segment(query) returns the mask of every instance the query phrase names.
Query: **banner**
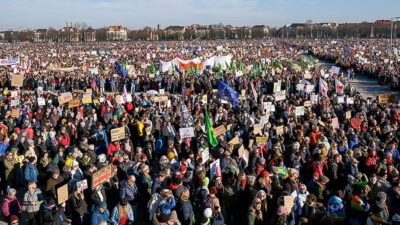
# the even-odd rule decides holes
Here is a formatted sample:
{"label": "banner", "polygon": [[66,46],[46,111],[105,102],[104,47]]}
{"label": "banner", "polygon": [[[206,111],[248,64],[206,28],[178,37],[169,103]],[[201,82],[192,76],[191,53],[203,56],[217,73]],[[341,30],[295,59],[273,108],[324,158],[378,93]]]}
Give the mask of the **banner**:
{"label": "banner", "polygon": [[82,101],[78,98],[77,98],[75,99],[74,99],[68,102],[68,107],[69,109],[72,108],[76,107],[80,105],[80,101]]}
{"label": "banner", "polygon": [[0,66],[16,65],[20,63],[19,57],[18,59],[0,59]]}

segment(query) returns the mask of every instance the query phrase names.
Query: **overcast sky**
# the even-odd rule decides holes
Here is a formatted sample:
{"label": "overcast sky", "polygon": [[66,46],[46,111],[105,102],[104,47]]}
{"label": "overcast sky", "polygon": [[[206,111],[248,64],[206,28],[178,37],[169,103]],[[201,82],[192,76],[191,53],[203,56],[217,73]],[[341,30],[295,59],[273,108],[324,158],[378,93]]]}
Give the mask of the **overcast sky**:
{"label": "overcast sky", "polygon": [[390,17],[400,16],[400,0],[394,0],[263,0],[130,0],[0,0],[0,30],[7,30],[32,29],[52,27],[59,29],[64,26],[66,22],[84,22],[94,28],[98,28],[111,25],[122,25],[132,29],[142,28],[146,26],[155,27],[159,24],[164,28],[169,25],[214,24],[221,23],[235,26],[265,24],[274,27],[297,22],[305,22],[308,18],[315,22],[336,22],[340,23],[351,22],[374,21],[378,19],[390,19]]}

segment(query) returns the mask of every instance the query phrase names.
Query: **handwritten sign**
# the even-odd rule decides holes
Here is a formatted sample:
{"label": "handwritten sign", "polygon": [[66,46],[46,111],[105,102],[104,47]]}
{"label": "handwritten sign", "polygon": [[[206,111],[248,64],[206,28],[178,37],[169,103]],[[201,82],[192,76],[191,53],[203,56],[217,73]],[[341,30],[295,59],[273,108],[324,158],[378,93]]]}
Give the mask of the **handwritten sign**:
{"label": "handwritten sign", "polygon": [[261,134],[261,124],[259,123],[260,124],[255,124],[254,127],[253,133],[257,135],[257,134]]}
{"label": "handwritten sign", "polygon": [[256,137],[257,148],[258,147],[262,147],[267,144],[268,138],[269,137]]}
{"label": "handwritten sign", "polygon": [[217,138],[219,135],[224,135],[226,131],[225,126],[222,125],[214,129],[214,133]]}
{"label": "handwritten sign", "polygon": [[14,74],[13,76],[12,74],[11,86],[16,87],[22,87],[23,85],[24,75],[20,74],[21,75]]}
{"label": "handwritten sign", "polygon": [[304,106],[299,106],[295,108],[295,115],[298,116],[303,116],[305,111],[304,110]]}
{"label": "handwritten sign", "polygon": [[38,100],[38,106],[44,106],[46,103],[45,99],[41,97],[39,97]]}
{"label": "handwritten sign", "polygon": [[360,129],[360,120],[357,118],[352,118],[350,121],[350,122],[353,127],[353,128],[358,129]]}
{"label": "handwritten sign", "polygon": [[202,102],[203,104],[207,104],[208,102],[208,100],[207,95],[203,95],[202,98]]}
{"label": "handwritten sign", "polygon": [[20,114],[20,110],[18,109],[12,109],[11,116],[14,118],[18,118]]}
{"label": "handwritten sign", "polygon": [[168,97],[166,96],[162,96],[160,97],[155,97],[154,100],[155,104],[157,102],[167,102],[168,101]]}
{"label": "handwritten sign", "polygon": [[235,145],[240,143],[239,140],[238,136],[236,136],[228,142],[228,144]]}
{"label": "handwritten sign", "polygon": [[209,152],[209,148],[207,148],[203,150],[202,153],[202,164],[205,164],[209,159],[210,154]]}
{"label": "handwritten sign", "polygon": [[346,120],[347,119],[351,119],[351,111],[347,111],[345,115]]}
{"label": "handwritten sign", "polygon": [[58,204],[62,204],[63,202],[67,201],[69,196],[68,191],[68,184],[66,184],[62,186],[57,189],[57,196]]}
{"label": "handwritten sign", "polygon": [[92,103],[92,98],[91,94],[84,94],[82,98],[82,102],[83,104],[87,104]]}
{"label": "handwritten sign", "polygon": [[123,139],[125,139],[125,127],[121,127],[119,128],[115,128],[111,130],[111,140],[112,142],[117,141]]}
{"label": "handwritten sign", "polygon": [[85,180],[82,180],[78,182],[77,183],[77,191],[80,192],[87,189],[88,187],[87,179],[83,179]]}
{"label": "handwritten sign", "polygon": [[105,183],[106,181],[112,177],[112,167],[110,164],[97,171],[93,174],[92,187],[94,189],[101,184]]}
{"label": "handwritten sign", "polygon": [[77,99],[74,99],[70,101],[69,100],[68,107],[68,108],[72,108],[77,107],[80,105],[80,101],[81,101],[79,98],[75,98]]}
{"label": "handwritten sign", "polygon": [[280,126],[276,127],[276,134],[279,135],[283,134],[283,126]]}
{"label": "handwritten sign", "polygon": [[338,118],[333,118],[332,121],[332,127],[335,129],[339,129],[339,125]]}
{"label": "handwritten sign", "polygon": [[284,196],[284,205],[288,211],[289,212],[291,212],[294,205],[294,197],[292,196]]}
{"label": "handwritten sign", "polygon": [[194,137],[194,131],[193,127],[190,127],[186,128],[181,128],[179,129],[180,135],[180,136],[182,139],[187,138]]}
{"label": "handwritten sign", "polygon": [[381,104],[396,103],[396,94],[379,94],[379,103]]}

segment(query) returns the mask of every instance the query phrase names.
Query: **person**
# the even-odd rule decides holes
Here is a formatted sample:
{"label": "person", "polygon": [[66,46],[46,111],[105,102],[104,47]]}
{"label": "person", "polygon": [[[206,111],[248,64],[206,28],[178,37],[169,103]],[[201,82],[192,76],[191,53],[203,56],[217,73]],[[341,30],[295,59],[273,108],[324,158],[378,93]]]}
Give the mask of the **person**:
{"label": "person", "polygon": [[10,217],[9,225],[18,225],[19,223],[19,218],[17,216],[13,215]]}
{"label": "person", "polygon": [[69,202],[70,211],[72,219],[72,223],[77,225],[81,225],[87,223],[88,212],[87,208],[88,208],[83,192],[78,190],[76,186],[75,185],[73,193],[70,196],[68,200]]}
{"label": "person", "polygon": [[15,189],[11,188],[10,188],[8,192],[7,196],[5,196],[2,204],[2,212],[6,220],[6,221],[10,221],[11,216],[15,215],[16,216],[19,218],[21,217],[22,209],[20,204],[18,200],[16,195],[17,191]]}
{"label": "person", "polygon": [[108,223],[111,222],[109,218],[109,212],[107,208],[107,204],[105,202],[101,202],[100,204],[93,205],[91,211],[91,224],[94,225],[100,224],[103,221]]}
{"label": "person", "polygon": [[194,213],[192,204],[190,200],[190,193],[189,189],[185,188],[182,192],[181,196],[178,199],[178,203],[176,208],[178,216],[178,218],[182,225],[192,225]]}
{"label": "person", "polygon": [[114,208],[112,212],[111,217],[110,219],[113,224],[120,225],[129,225],[134,223],[134,216],[132,208],[128,202],[126,198],[123,198]]}
{"label": "person", "polygon": [[29,162],[30,163],[26,164],[24,175],[25,180],[27,183],[32,182],[37,183],[37,181],[39,174],[38,170],[36,166],[36,163],[37,161],[35,157],[31,157],[29,158]]}
{"label": "person", "polygon": [[64,181],[64,179],[61,175],[60,177],[60,173],[59,169],[55,169],[52,174],[50,178],[48,179],[47,180],[45,190],[47,196],[51,196],[54,198],[56,198],[57,197],[56,186]]}
{"label": "person", "polygon": [[261,210],[262,206],[262,200],[256,197],[253,201],[251,206],[249,207],[248,212],[248,217],[247,224],[250,225],[256,225],[263,224],[264,218],[263,219],[263,214]]}
{"label": "person", "polygon": [[133,175],[131,175],[130,174],[129,179],[121,181],[120,195],[120,199],[124,199],[125,198],[129,202],[130,206],[132,206],[135,217],[137,215],[138,199],[139,193],[138,189],[136,185],[136,177]]}
{"label": "person", "polygon": [[48,197],[44,202],[42,205],[40,210],[41,220],[44,225],[59,225],[63,223],[61,222],[67,222],[67,218],[63,212],[64,209],[62,207],[58,207],[56,204],[55,199],[52,197]]}
{"label": "person", "polygon": [[28,191],[24,193],[23,203],[23,207],[25,207],[28,214],[28,217],[29,225],[38,224],[40,223],[40,212],[39,214],[40,207],[44,200],[44,199],[43,195],[41,191],[34,182],[32,182],[28,184]]}

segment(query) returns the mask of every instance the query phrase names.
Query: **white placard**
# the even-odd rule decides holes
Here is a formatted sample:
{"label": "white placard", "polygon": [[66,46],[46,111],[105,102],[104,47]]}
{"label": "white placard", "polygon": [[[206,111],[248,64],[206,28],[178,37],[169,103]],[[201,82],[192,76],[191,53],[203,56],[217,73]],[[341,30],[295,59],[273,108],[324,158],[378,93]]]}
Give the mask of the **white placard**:
{"label": "white placard", "polygon": [[164,95],[165,92],[164,89],[159,89],[159,93],[160,95]]}
{"label": "white placard", "polygon": [[39,97],[38,100],[38,106],[44,106],[46,103],[45,99],[41,97]]}
{"label": "white placard", "polygon": [[304,89],[304,84],[297,84],[296,86],[296,90],[299,91],[303,91]]}
{"label": "white placard", "polygon": [[274,82],[274,90],[273,88],[275,94],[276,93],[277,93],[281,91],[281,83],[279,82]]}
{"label": "white placard", "polygon": [[337,103],[339,104],[343,104],[344,102],[344,97],[342,96],[338,96],[337,99]]}
{"label": "white placard", "polygon": [[304,114],[304,106],[299,106],[295,108],[295,115],[298,116],[303,116]]}
{"label": "white placard", "polygon": [[348,97],[347,99],[346,97],[346,103],[349,104],[354,104],[354,99],[352,97]]}
{"label": "white placard", "polygon": [[209,159],[210,154],[209,153],[209,148],[207,148],[203,150],[202,153],[202,164],[205,164]]}
{"label": "white placard", "polygon": [[307,85],[306,88],[306,92],[309,93],[313,91],[314,91],[315,86],[313,85]]}
{"label": "white placard", "polygon": [[188,127],[190,128],[181,128],[179,129],[180,135],[181,138],[184,139],[182,138],[187,138],[194,137],[194,131],[193,127]]}

